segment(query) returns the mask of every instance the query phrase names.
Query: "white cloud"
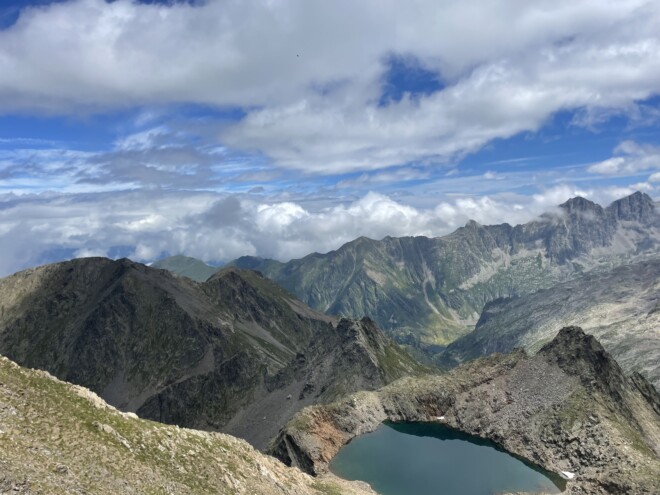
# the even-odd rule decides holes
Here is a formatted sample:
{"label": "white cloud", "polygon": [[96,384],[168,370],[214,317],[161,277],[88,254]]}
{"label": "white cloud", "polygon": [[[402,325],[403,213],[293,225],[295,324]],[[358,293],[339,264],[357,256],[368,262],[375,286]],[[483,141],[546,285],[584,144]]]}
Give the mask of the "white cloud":
{"label": "white cloud", "polygon": [[[504,0],[479,2],[415,0],[405,4],[392,0],[312,2],[300,0],[234,2],[215,0],[194,8],[184,3],[170,6],[140,4],[129,1],[78,0],[24,10],[17,24],[0,32],[0,111],[27,110],[70,113],[186,102],[247,108],[248,116],[236,126],[228,125],[219,135],[224,144],[245,150],[258,150],[285,167],[320,173],[376,169],[416,161],[442,162],[478,149],[491,140],[538,129],[555,111],[581,109],[580,124],[589,125],[609,114],[636,112],[637,102],[660,92],[660,4],[652,0],[601,1],[546,1]],[[446,89],[425,97],[401,100],[386,107],[377,106],[386,57],[393,53],[413,56],[446,83]]]}
{"label": "white cloud", "polygon": [[104,249],[96,248],[81,248],[73,253],[73,258],[100,257],[108,257],[108,251]]}
{"label": "white cloud", "polygon": [[649,170],[660,169],[660,147],[647,144],[642,144],[632,141],[624,141],[614,150],[615,156],[598,163],[591,165],[588,169],[589,172],[606,175],[619,175],[623,174],[632,175]]}
{"label": "white cloud", "polygon": [[581,195],[605,204],[618,197],[633,192],[632,188],[613,188],[581,190],[565,184],[527,196],[508,194],[474,197],[463,195],[440,202],[428,208],[414,207],[381,194],[371,192],[354,201],[312,208],[295,201],[278,201],[253,195],[232,195],[196,192],[134,191],[71,195],[54,193],[18,196],[10,194],[0,196],[0,276],[16,270],[62,257],[64,252],[77,257],[113,254],[117,247],[123,247],[123,254],[147,263],[165,253],[182,253],[209,261],[228,260],[244,255],[257,255],[285,260],[304,256],[312,252],[327,252],[360,236],[380,239],[386,236],[424,235],[431,237],[449,233],[472,219],[484,224],[526,222],[573,196]]}

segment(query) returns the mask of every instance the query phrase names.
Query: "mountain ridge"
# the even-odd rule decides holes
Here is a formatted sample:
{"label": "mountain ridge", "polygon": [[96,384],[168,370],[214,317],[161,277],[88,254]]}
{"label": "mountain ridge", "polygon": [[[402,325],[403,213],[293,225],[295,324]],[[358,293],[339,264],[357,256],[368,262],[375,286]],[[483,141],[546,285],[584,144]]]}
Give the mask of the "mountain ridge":
{"label": "mountain ridge", "polygon": [[[342,322],[305,306],[282,288],[256,272],[227,267],[201,283],[125,259],[114,261],[102,258],[86,258],[34,268],[0,280],[0,352],[23,365],[47,370],[60,378],[92,389],[113,405],[151,419],[202,429],[239,431],[250,441],[262,448],[292,414],[305,405],[336,398],[336,394],[355,391],[355,386],[377,388],[401,373],[425,370],[394,344],[384,340],[388,352],[397,356],[397,360],[386,362],[384,350],[363,353],[352,364],[353,368],[339,366],[344,354],[366,346],[343,328],[362,322]],[[264,403],[270,404],[269,421],[251,429],[255,419],[243,412]],[[310,356],[309,362],[291,375],[281,375],[301,354]],[[314,374],[314,366],[325,358],[332,373]],[[367,380],[350,381],[346,375],[371,370]],[[299,396],[309,380],[308,395]],[[383,361],[370,359],[374,353]]]}
{"label": "mountain ridge", "polygon": [[166,269],[175,274],[187,277],[198,282],[204,282],[222,268],[209,265],[198,259],[181,255],[175,255],[155,261],[151,266],[155,268]]}
{"label": "mountain ridge", "polygon": [[229,265],[259,270],[318,310],[351,317],[366,315],[374,319],[380,327],[401,342],[421,346],[445,345],[467,333],[476,323],[485,304],[498,298],[530,293],[570,278],[583,271],[607,265],[618,265],[650,252],[657,252],[660,241],[660,218],[654,201],[644,193],[637,192],[604,208],[584,198],[571,198],[552,213],[547,213],[525,224],[514,226],[507,224],[484,226],[472,221],[448,235],[441,237],[387,237],[379,241],[361,237],[325,254],[316,253],[285,263],[253,257],[240,257]]}
{"label": "mountain ridge", "polygon": [[532,353],[538,351],[541,345],[554,337],[560,328],[570,324],[579,324],[587,333],[594,334],[629,374],[637,370],[658,388],[660,384],[660,310],[660,255],[637,261],[605,271],[588,272],[538,292],[514,298],[496,300],[486,305],[474,331],[454,341],[439,356],[445,365],[454,366],[461,362],[496,352],[508,352],[517,347],[521,347]]}
{"label": "mountain ridge", "polygon": [[24,368],[0,355],[0,492],[26,494],[117,494],[170,493],[201,494],[322,495],[339,492],[354,495],[376,495],[363,483],[346,481],[331,475],[314,478],[257,451],[246,442],[225,434],[199,431],[160,424],[118,411],[89,390],[58,380],[46,372]]}

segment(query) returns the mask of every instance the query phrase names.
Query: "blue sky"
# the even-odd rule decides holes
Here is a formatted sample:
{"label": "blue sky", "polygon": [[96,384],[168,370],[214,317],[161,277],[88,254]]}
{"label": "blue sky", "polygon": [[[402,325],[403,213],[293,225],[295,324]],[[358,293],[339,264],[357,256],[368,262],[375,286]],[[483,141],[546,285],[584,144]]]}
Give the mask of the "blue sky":
{"label": "blue sky", "polygon": [[404,9],[395,1],[344,2],[267,1],[145,2],[89,0],[23,0],[3,2],[0,8],[0,240],[0,275],[39,263],[83,255],[129,256],[147,262],[165,254],[184,253],[215,262],[249,254],[287,259],[333,248],[360,235],[444,235],[472,218],[483,223],[524,222],[578,193],[603,204],[640,189],[656,198],[660,175],[660,36],[660,6],[654,1],[585,2],[502,0],[498,2],[414,1]]}

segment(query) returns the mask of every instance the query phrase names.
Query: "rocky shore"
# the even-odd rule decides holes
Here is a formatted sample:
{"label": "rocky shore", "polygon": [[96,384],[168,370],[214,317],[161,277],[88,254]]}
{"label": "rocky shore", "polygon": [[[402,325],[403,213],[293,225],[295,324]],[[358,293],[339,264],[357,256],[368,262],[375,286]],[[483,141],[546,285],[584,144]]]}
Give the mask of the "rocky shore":
{"label": "rocky shore", "polygon": [[628,377],[595,339],[576,327],[568,327],[561,330],[556,338],[532,358],[519,349],[507,355],[496,355],[466,364],[445,375],[401,379],[375,392],[361,392],[329,405],[308,407],[296,415],[271,446],[271,452],[287,464],[299,467],[309,473],[319,475],[327,472],[329,462],[342,446],[356,436],[372,431],[384,420],[411,422],[441,421],[458,430],[492,440],[508,451],[531,461],[551,471],[574,473],[575,477],[567,482],[566,494],[660,494],[660,395],[640,374]]}

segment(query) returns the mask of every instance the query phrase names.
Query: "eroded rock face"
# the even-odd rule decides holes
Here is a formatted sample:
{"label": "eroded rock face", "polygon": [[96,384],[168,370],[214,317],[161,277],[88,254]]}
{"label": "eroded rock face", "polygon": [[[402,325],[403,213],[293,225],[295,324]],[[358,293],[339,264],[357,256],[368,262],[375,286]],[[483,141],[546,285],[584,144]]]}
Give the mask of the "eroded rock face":
{"label": "eroded rock face", "polygon": [[374,430],[383,420],[414,422],[442,421],[459,430],[493,440],[507,450],[555,472],[568,471],[576,473],[574,480],[568,482],[567,493],[612,494],[657,494],[660,489],[660,416],[658,412],[658,393],[639,375],[629,379],[595,339],[576,327],[566,327],[535,356],[529,357],[522,351],[488,357],[464,365],[446,375],[401,379],[376,392],[359,393],[331,405],[307,408],[297,415],[282,432],[272,447],[272,453],[286,463],[315,474],[325,473],[330,460],[352,437]]}

